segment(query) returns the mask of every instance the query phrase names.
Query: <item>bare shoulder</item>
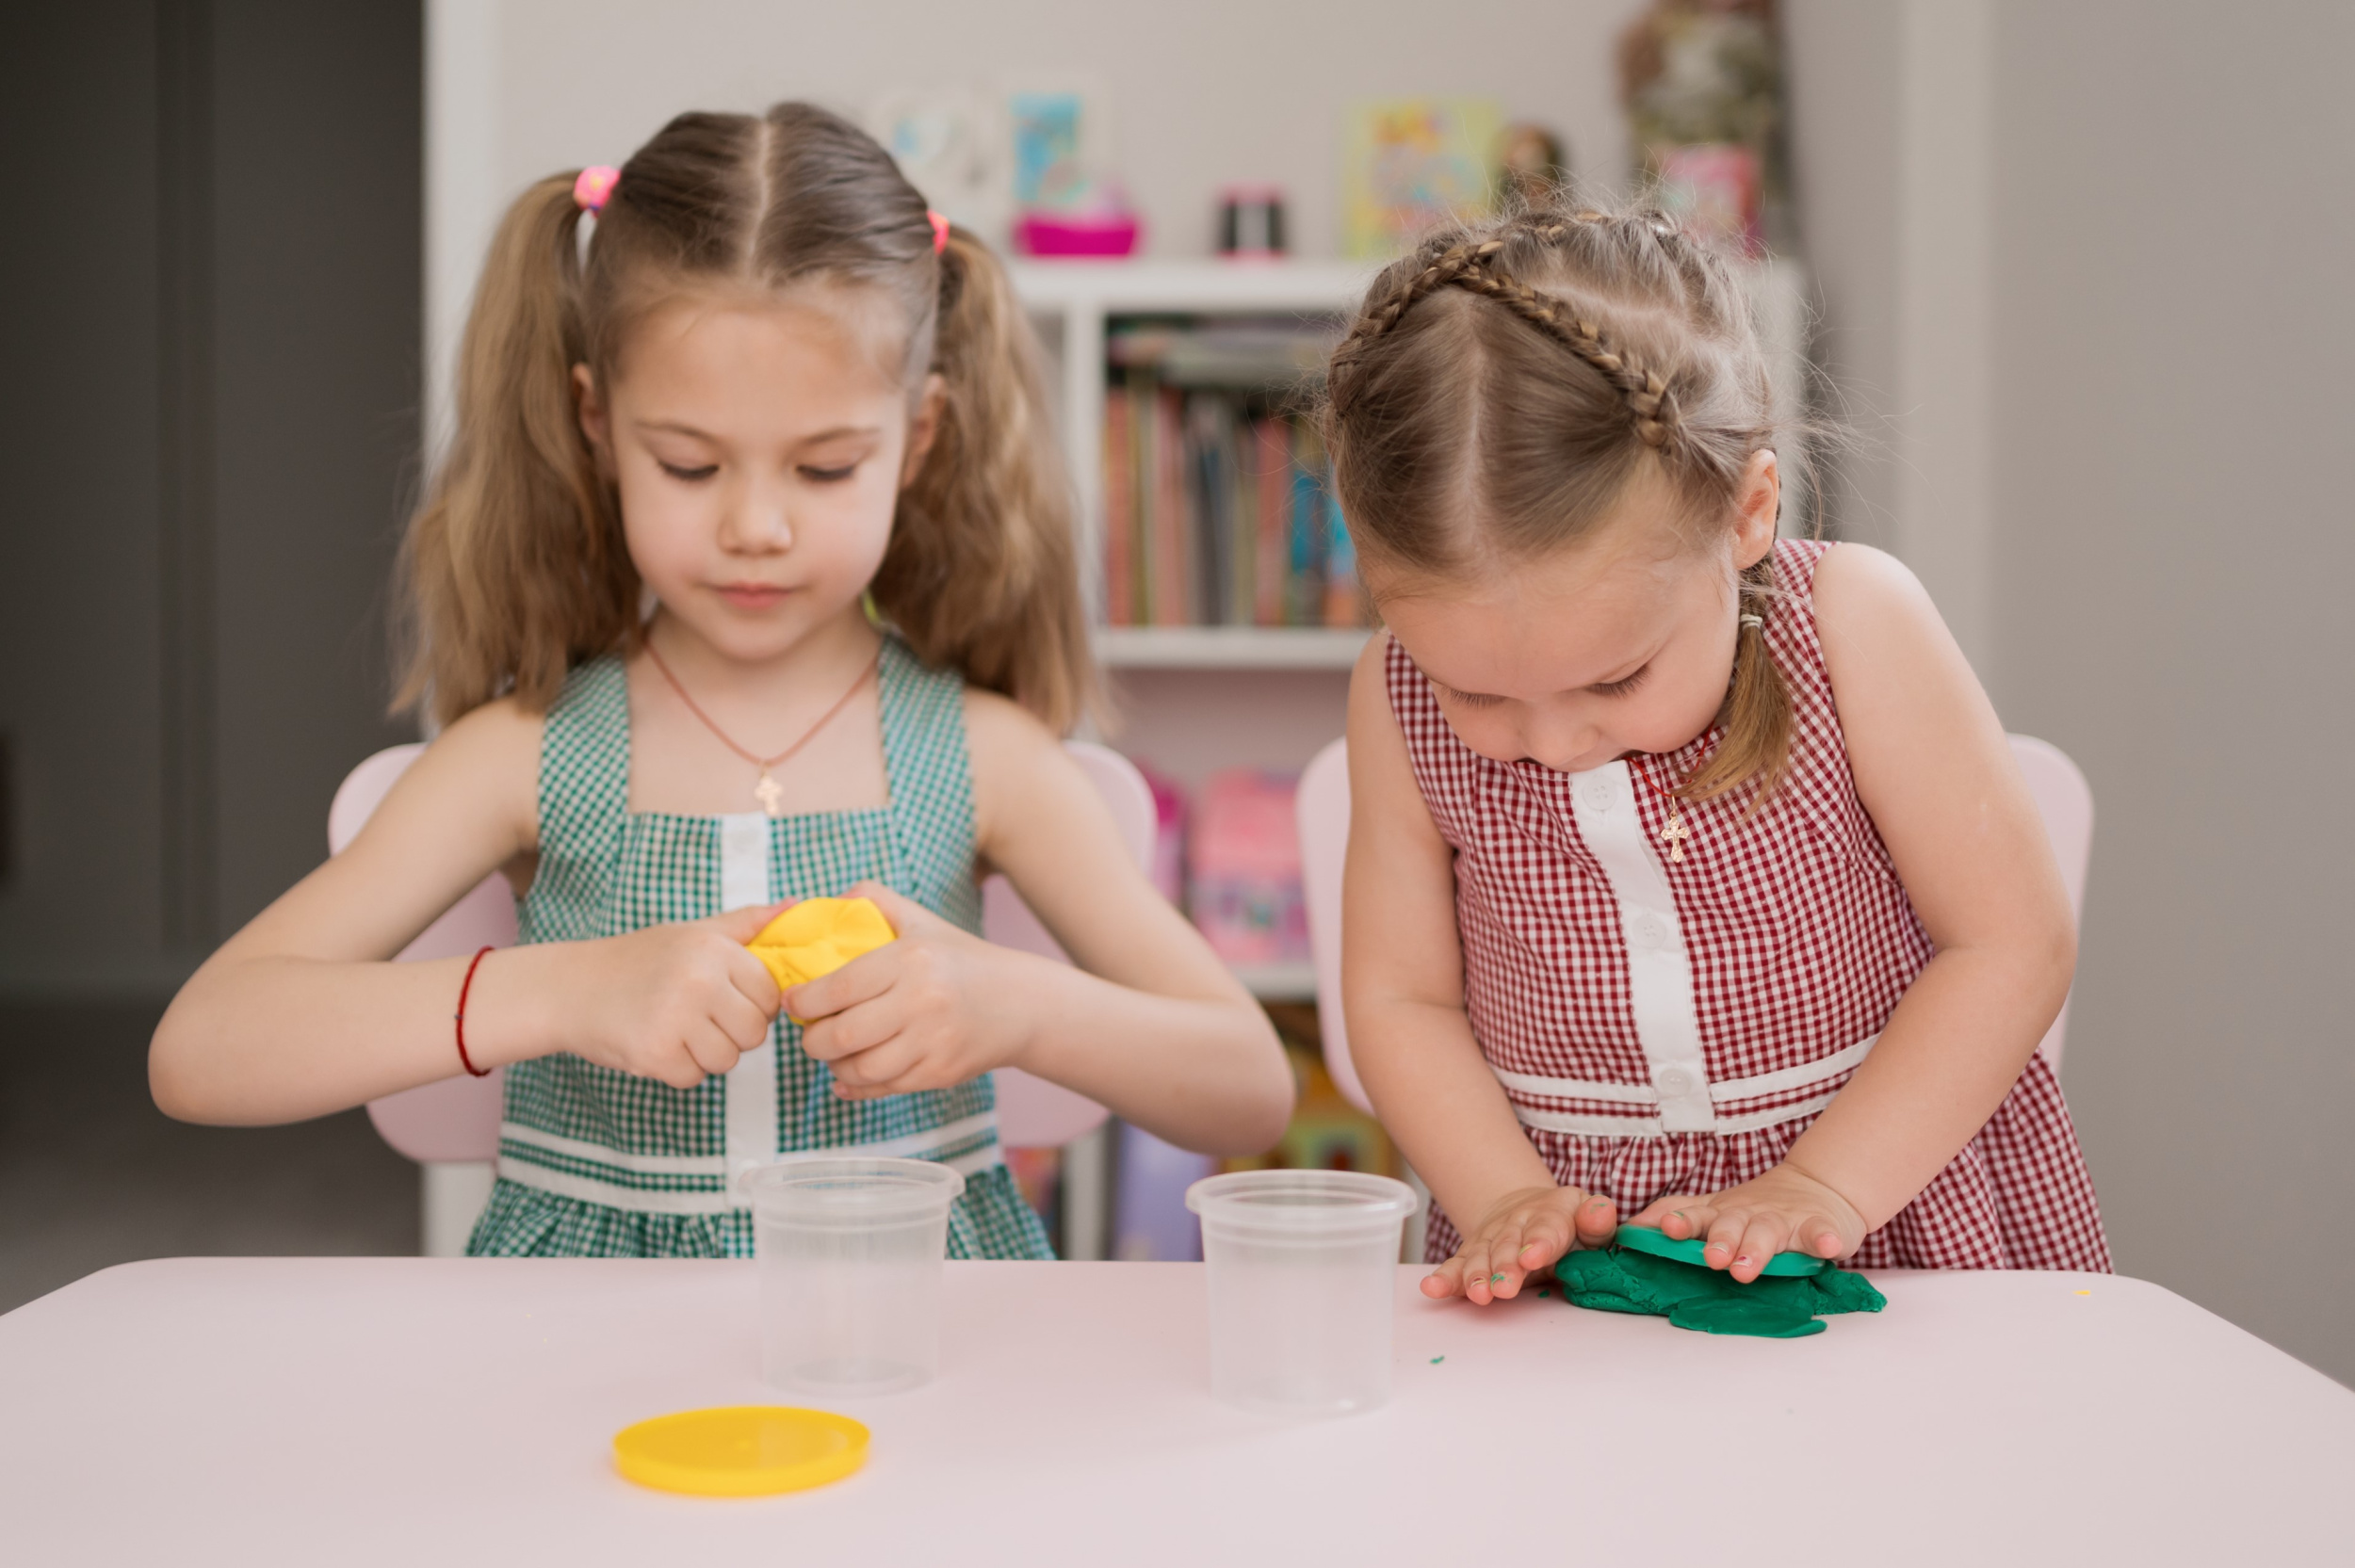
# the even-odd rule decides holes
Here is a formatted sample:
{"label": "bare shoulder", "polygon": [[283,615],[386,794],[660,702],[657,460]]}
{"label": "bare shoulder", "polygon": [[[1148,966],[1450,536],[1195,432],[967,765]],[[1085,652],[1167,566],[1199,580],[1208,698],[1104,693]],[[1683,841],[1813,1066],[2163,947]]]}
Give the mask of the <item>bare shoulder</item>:
{"label": "bare shoulder", "polygon": [[1847,623],[1894,614],[1936,613],[1925,591],[1913,573],[1894,556],[1871,545],[1844,542],[1823,555],[1813,575],[1812,597],[1818,622]]}
{"label": "bare shoulder", "polygon": [[437,736],[399,782],[388,808],[398,799],[431,804],[437,816],[459,815],[472,816],[483,812],[523,849],[536,841],[539,764],[546,716],[508,698],[491,702],[463,715]]}
{"label": "bare shoulder", "polygon": [[1354,737],[1361,724],[1371,721],[1396,730],[1396,720],[1391,713],[1388,686],[1388,654],[1390,638],[1387,630],[1377,629],[1367,640],[1352,667],[1348,698],[1348,725]]}
{"label": "bare shoulder", "polygon": [[1002,695],[967,686],[964,695],[966,736],[973,784],[976,836],[985,860],[999,864],[1008,834],[1095,801],[1094,791],[1055,736],[1029,710]]}
{"label": "bare shoulder", "polygon": [[968,752],[977,771],[999,773],[1038,764],[1039,760],[1062,755],[1060,744],[1043,722],[1026,708],[999,694],[968,686],[965,690],[963,707]]}
{"label": "bare shoulder", "polygon": [[1960,664],[1960,655],[1934,603],[1915,574],[1894,556],[1865,544],[1844,543],[1824,555],[1814,574],[1812,599],[1816,631],[1834,689],[1885,675],[1902,681],[1919,672],[1921,660],[1939,665]]}
{"label": "bare shoulder", "polygon": [[442,766],[512,777],[518,769],[535,779],[545,728],[545,714],[524,706],[512,697],[498,699],[473,709],[447,727],[429,747],[426,756],[437,758]]}

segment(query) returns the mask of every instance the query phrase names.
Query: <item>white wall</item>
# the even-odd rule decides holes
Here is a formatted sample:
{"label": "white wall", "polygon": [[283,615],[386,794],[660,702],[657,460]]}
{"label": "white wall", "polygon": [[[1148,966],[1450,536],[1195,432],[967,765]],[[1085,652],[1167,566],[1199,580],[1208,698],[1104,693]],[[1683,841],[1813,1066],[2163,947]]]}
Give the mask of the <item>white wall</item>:
{"label": "white wall", "polygon": [[1099,83],[1116,116],[1118,165],[1145,218],[1151,252],[1186,257],[1210,252],[1217,188],[1234,181],[1275,181],[1290,192],[1295,251],[1309,257],[1335,253],[1340,128],[1346,106],[1363,98],[1473,92],[1501,99],[1511,116],[1533,118],[1567,136],[1578,170],[1616,174],[1628,161],[1616,97],[1614,42],[1635,0],[1568,0],[1522,15],[1444,12],[1399,0],[1309,6],[1250,0],[870,0],[860,6],[740,0],[429,0],[430,110],[450,133],[429,150],[434,186],[429,200],[429,341],[440,364],[463,317],[464,297],[500,204],[528,182],[558,170],[621,161],[674,113],[690,108],[756,110],[780,98],[810,98],[855,115],[888,89],[1059,79],[1067,73]]}

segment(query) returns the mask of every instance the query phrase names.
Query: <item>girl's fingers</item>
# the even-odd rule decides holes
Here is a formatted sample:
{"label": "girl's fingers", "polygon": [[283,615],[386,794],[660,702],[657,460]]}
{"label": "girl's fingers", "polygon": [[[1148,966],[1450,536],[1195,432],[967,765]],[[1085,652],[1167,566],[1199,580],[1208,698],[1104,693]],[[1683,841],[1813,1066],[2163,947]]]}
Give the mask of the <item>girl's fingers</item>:
{"label": "girl's fingers", "polygon": [[898,977],[901,954],[896,944],[870,950],[831,973],[790,989],[783,997],[786,1010],[796,1021],[805,1022],[826,1018],[886,994]]}
{"label": "girl's fingers", "polygon": [[766,965],[746,946],[735,945],[726,959],[726,978],[731,989],[766,1018],[773,1018],[780,1005],[779,989]]}
{"label": "girl's fingers", "polygon": [[742,1053],[717,1024],[706,1018],[688,1030],[684,1042],[687,1053],[706,1075],[723,1075],[729,1071]]}
{"label": "girl's fingers", "polygon": [[1428,1299],[1444,1300],[1460,1293],[1462,1269],[1459,1257],[1451,1257],[1433,1269],[1421,1283],[1421,1289]]}
{"label": "girl's fingers", "polygon": [[1715,1216],[1714,1206],[1691,1194],[1659,1200],[1642,1211],[1631,1223],[1654,1227],[1674,1239],[1690,1239],[1702,1236]]}
{"label": "girl's fingers", "polygon": [[1750,1218],[1747,1211],[1716,1211],[1706,1226],[1703,1260],[1710,1268],[1722,1270],[1730,1269],[1735,1257],[1740,1252],[1740,1243]]}
{"label": "girl's fingers", "polygon": [[745,906],[710,918],[709,925],[735,946],[744,947],[779,914],[798,900],[787,899],[774,904]]}
{"label": "girl's fingers", "polygon": [[884,995],[803,1026],[803,1050],[815,1059],[830,1061],[839,1060],[871,1049],[901,1034],[906,1024],[905,1010],[892,995]]}
{"label": "girl's fingers", "polygon": [[1784,1250],[1790,1235],[1789,1225],[1782,1216],[1770,1211],[1752,1216],[1744,1227],[1730,1267],[1731,1274],[1738,1282],[1748,1283],[1757,1278],[1776,1254]]}
{"label": "girl's fingers", "polygon": [[898,936],[904,937],[918,932],[953,928],[932,911],[883,883],[872,881],[863,881],[853,887],[847,897],[867,898],[877,905]]}
{"label": "girl's fingers", "polygon": [[832,1062],[831,1069],[836,1083],[858,1091],[871,1091],[894,1082],[918,1065],[918,1051],[903,1036],[895,1038]]}
{"label": "girl's fingers", "polygon": [[1616,1234],[1618,1222],[1616,1204],[1610,1198],[1591,1194],[1578,1206],[1574,1216],[1576,1245],[1591,1249],[1606,1245]]}
{"label": "girl's fingers", "polygon": [[1468,1240],[1459,1254],[1462,1265],[1462,1286],[1465,1299],[1473,1304],[1485,1306],[1495,1300],[1494,1285],[1499,1282],[1491,1277],[1498,1272],[1492,1268],[1488,1236]]}
{"label": "girl's fingers", "polygon": [[1549,1266],[1570,1249],[1574,1235],[1570,1217],[1564,1215],[1548,1215],[1534,1218],[1520,1228],[1517,1242],[1508,1253],[1502,1248],[1499,1248],[1501,1264],[1519,1273],[1527,1273]]}
{"label": "girl's fingers", "polygon": [[1795,1229],[1790,1247],[1825,1259],[1837,1259],[1846,1252],[1846,1244],[1836,1223],[1827,1216],[1811,1215],[1802,1219]]}
{"label": "girl's fingers", "polygon": [[709,1075],[702,1070],[692,1056],[683,1047],[664,1054],[648,1075],[668,1086],[680,1091],[693,1091]]}
{"label": "girl's fingers", "polygon": [[756,1048],[765,1043],[774,1017],[773,1011],[764,1011],[739,992],[730,989],[715,1000],[713,1020],[740,1052]]}

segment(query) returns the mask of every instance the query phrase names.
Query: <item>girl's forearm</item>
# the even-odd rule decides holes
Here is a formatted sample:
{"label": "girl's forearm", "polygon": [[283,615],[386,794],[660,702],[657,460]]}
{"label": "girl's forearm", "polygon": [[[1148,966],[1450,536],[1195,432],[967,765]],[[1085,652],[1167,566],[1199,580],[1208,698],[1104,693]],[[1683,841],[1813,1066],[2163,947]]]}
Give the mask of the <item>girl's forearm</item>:
{"label": "girl's forearm", "polygon": [[[263,1125],[310,1119],[461,1073],[453,1015],[469,958],[401,962],[345,962],[283,956],[233,957],[225,953],[207,963],[185,987],[158,1026],[150,1052],[151,1087],[158,1107],[178,1120],[218,1124]],[[491,954],[478,970],[466,1010],[466,1044],[476,1066],[485,1069],[546,1052],[544,998],[559,954],[515,946]]]}
{"label": "girl's forearm", "polygon": [[1349,1017],[1353,1059],[1386,1128],[1435,1196],[1459,1224],[1471,1224],[1509,1192],[1557,1184],[1529,1141],[1471,1033],[1461,1008],[1389,999],[1352,1008]]}
{"label": "girl's forearm", "polygon": [[1291,1072],[1266,1015],[1248,1001],[1161,996],[1113,983],[1067,964],[1038,963],[1035,1020],[1017,1065],[1097,1101],[1154,1135],[1198,1153],[1257,1155],[1279,1141],[1290,1117],[1294,1096]]}
{"label": "girl's forearm", "polygon": [[1790,1152],[1787,1163],[1832,1188],[1857,1208],[1869,1230],[1884,1224],[1925,1188],[1984,1125],[2009,1092],[2067,994],[2071,957],[2013,948],[1954,948],[1939,951],[1904,996],[1870,1056]]}

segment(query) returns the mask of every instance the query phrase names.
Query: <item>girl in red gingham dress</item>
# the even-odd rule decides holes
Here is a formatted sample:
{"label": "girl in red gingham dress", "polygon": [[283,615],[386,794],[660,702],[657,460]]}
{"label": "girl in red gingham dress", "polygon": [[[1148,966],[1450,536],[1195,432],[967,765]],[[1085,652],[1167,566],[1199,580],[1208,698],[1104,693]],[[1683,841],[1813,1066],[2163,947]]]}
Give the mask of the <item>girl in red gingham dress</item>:
{"label": "girl in red gingham dress", "polygon": [[1348,726],[1353,807],[1344,921],[1344,999],[1356,1064],[1383,1119],[1435,1194],[1426,1294],[1488,1303],[1624,1220],[1706,1241],[1708,1262],[1746,1282],[1786,1248],[1870,1267],[2108,1269],[2097,1204],[2053,1069],[2036,1048],[2065,997],[2074,961],[2073,921],[2038,815],[1986,697],[1917,582],[1876,550],[1775,540],[1781,493],[1775,409],[1744,294],[1730,267],[1657,213],[1560,210],[1437,234],[1379,278],[1331,366],[1325,426],[1363,578],[1388,623],[1356,668]]}

